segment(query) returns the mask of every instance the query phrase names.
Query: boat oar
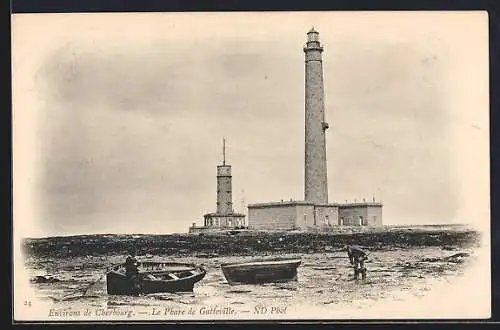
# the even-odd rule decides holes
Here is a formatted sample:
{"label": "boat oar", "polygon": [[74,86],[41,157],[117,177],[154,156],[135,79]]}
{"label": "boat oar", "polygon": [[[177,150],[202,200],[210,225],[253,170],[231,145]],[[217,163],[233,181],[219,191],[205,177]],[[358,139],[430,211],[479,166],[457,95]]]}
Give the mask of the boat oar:
{"label": "boat oar", "polygon": [[[80,288],[62,297],[60,300],[74,299],[82,297],[86,294],[88,290],[100,281],[110,270],[122,265],[121,262],[120,264],[116,264],[109,266],[103,274],[96,280],[92,282],[84,288]],[[81,291],[81,295],[76,297],[71,295],[77,294],[76,293]]]}

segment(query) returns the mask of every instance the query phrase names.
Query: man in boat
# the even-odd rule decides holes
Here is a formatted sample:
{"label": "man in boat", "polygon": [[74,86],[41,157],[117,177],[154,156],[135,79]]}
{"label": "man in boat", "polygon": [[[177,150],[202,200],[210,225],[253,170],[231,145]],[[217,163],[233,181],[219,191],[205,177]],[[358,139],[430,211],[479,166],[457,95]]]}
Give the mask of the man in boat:
{"label": "man in boat", "polygon": [[354,277],[357,281],[359,278],[359,274],[363,275],[362,276],[362,280],[366,278],[366,269],[364,264],[367,259],[367,253],[360,247],[356,245],[349,245],[344,247],[344,250],[347,251],[349,259],[351,264],[354,268]]}
{"label": "man in boat", "polygon": [[138,294],[140,290],[139,272],[138,267],[141,263],[132,255],[134,254],[129,254],[126,259],[125,263],[124,264],[126,277],[128,278],[130,282],[132,287],[132,291],[134,294]]}

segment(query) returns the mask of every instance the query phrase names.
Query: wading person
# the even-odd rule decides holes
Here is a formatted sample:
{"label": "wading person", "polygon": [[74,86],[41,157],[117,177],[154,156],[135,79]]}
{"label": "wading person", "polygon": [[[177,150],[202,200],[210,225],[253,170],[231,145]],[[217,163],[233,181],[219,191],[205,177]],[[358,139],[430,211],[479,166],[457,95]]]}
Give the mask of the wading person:
{"label": "wading person", "polygon": [[140,290],[139,273],[138,267],[141,263],[131,254],[130,253],[127,257],[124,265],[125,269],[125,274],[131,285],[133,294],[139,294]]}
{"label": "wading person", "polygon": [[363,281],[366,277],[366,269],[364,263],[367,259],[367,255],[365,251],[360,247],[355,245],[347,246],[346,245],[345,250],[347,251],[350,262],[354,269],[354,277],[357,281],[359,279],[359,275],[361,274]]}

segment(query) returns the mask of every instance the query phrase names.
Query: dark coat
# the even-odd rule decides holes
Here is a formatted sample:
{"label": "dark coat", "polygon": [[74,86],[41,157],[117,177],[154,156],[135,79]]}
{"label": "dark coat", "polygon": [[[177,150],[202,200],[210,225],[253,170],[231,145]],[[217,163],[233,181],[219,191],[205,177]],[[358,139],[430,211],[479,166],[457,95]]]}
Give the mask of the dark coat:
{"label": "dark coat", "polygon": [[355,261],[364,260],[367,258],[367,254],[366,253],[361,247],[354,245],[347,247],[347,252],[351,263],[353,263]]}
{"label": "dark coat", "polygon": [[135,276],[138,274],[138,267],[140,264],[140,262],[132,256],[128,256],[125,262],[124,267],[125,265],[126,274],[128,277]]}

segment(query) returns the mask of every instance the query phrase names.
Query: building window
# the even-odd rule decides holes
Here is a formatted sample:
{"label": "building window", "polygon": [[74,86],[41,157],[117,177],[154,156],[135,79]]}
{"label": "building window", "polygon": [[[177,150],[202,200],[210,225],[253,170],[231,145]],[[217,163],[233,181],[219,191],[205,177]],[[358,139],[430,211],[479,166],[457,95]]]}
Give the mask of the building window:
{"label": "building window", "polygon": [[325,226],[329,226],[330,225],[329,221],[329,217],[327,214],[325,217]]}
{"label": "building window", "polygon": [[359,216],[359,225],[362,226],[363,226],[363,217],[361,216]]}
{"label": "building window", "polygon": [[342,226],[344,225],[344,219],[345,218],[341,217],[339,219],[339,225]]}
{"label": "building window", "polygon": [[308,215],[304,214],[304,224],[307,228],[307,216]]}

